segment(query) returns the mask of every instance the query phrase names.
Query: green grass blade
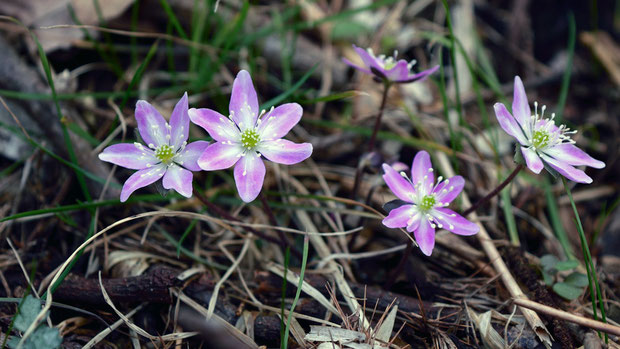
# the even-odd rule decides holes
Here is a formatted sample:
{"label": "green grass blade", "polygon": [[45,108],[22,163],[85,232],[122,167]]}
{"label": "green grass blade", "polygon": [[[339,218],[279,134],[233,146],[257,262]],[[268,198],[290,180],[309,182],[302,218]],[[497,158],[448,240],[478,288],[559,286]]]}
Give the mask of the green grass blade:
{"label": "green grass blade", "polygon": [[152,58],[157,51],[159,44],[159,40],[156,40],[150,48],[143,62],[140,66],[136,71],[126,91],[125,92],[122,100],[119,107],[122,110],[126,104],[130,97],[132,92],[136,85],[140,80],[146,68],[150,62]]}
{"label": "green grass blade", "polygon": [[[459,118],[459,124],[462,126],[467,126],[463,118],[462,101],[461,103],[460,93],[458,73],[456,57],[456,38],[454,34],[451,18],[451,15],[447,0],[442,0],[443,6],[446,12],[446,22],[449,32],[449,39],[451,43],[449,48],[450,54],[450,58],[452,65],[454,84],[455,90],[456,110],[458,114]],[[461,137],[459,133],[458,137],[460,142]]]}
{"label": "green grass blade", "polygon": [[[589,248],[585,234],[576,205],[573,199],[571,191],[567,183],[566,179],[562,177],[562,182],[572,207],[577,225],[585,261],[589,284],[589,288],[591,296],[592,306],[595,321],[597,318],[597,300],[598,298],[598,303],[601,313],[602,320],[605,324],[607,322],[603,299],[598,280],[595,267],[593,263]],[[608,342],[608,336],[605,332],[605,341]],[[600,331],[598,336],[601,336]]]}
{"label": "green grass blade", "polygon": [[563,113],[567,98],[570,82],[572,70],[575,47],[576,31],[576,25],[574,16],[572,12],[568,15],[569,19],[569,34],[567,52],[568,52],[567,61],[567,67],[565,70],[563,75],[561,88],[557,106],[556,109],[556,123],[561,124],[563,119]]}
{"label": "green grass blade", "polygon": [[317,63],[307,72],[303,75],[301,79],[294,84],[290,89],[264,103],[260,108],[266,110],[288,98],[291,95],[305,83],[308,78],[312,75],[314,71],[318,68],[319,64]]}
{"label": "green grass blade", "polygon": [[553,194],[551,185],[548,175],[543,175],[543,179],[542,183],[547,203],[547,207],[551,223],[555,234],[563,249],[565,255],[568,260],[577,260],[574,253],[572,246],[562,223],[554,194]]}
{"label": "green grass blade", "polygon": [[285,250],[284,259],[284,269],[282,285],[281,292],[281,310],[280,308],[281,313],[280,320],[280,329],[281,347],[287,347],[284,345],[285,341],[285,321],[284,323],[285,315],[285,304],[287,285],[287,270],[289,269],[290,257],[290,246],[287,246]]}
{"label": "green grass blade", "polygon": [[[123,78],[124,72],[117,58],[108,54],[104,48],[102,47],[100,42],[96,40],[91,36],[89,31],[84,28],[81,28],[81,32],[88,41],[93,44],[94,47],[97,52],[112,71],[118,78]],[[76,25],[82,25],[74,10],[72,5],[68,4],[67,6],[69,14]]]}
{"label": "green grass blade", "polygon": [[517,229],[516,222],[512,208],[510,196],[510,190],[512,183],[505,188],[501,191],[500,195],[502,202],[502,206],[510,239],[511,243],[519,247],[520,242]]}
{"label": "green grass blade", "polygon": [[182,198],[182,196],[176,194],[170,193],[166,198],[158,194],[132,195],[126,202],[122,203],[117,199],[110,200],[94,201],[76,204],[64,205],[51,208],[38,209],[22,212],[0,219],[0,223],[17,219],[52,213],[57,213],[102,207],[122,204],[123,205],[140,202],[166,202],[176,198]]}
{"label": "green grass blade", "polygon": [[193,219],[185,230],[178,242],[177,247],[177,259],[180,255],[182,244],[183,242],[187,236],[192,230],[194,228],[198,221],[194,219],[194,221]]}
{"label": "green grass blade", "polygon": [[[66,120],[61,110],[54,83],[49,62],[45,53],[36,35],[29,30],[29,32],[36,44],[43,68],[51,90],[57,114],[60,119],[60,122],[64,140],[71,163],[79,167],[74,149],[65,124]],[[83,194],[87,201],[91,201],[92,199],[83,175],[80,171],[74,171]]]}
{"label": "green grass blade", "polygon": [[[225,266],[218,263],[212,262],[194,254],[194,253],[184,247],[180,247],[180,252],[187,256],[189,258],[197,262],[216,269],[221,270],[228,270],[229,268]],[[172,244],[177,246],[180,244],[177,240],[158,224],[156,222],[154,225],[158,230],[161,235],[165,238]]]}
{"label": "green grass blade", "polygon": [[281,349],[287,349],[288,343],[288,339],[290,331],[290,325],[294,310],[299,299],[304,279],[305,270],[306,268],[308,255],[309,245],[309,237],[305,235],[304,239],[304,243],[302,255],[302,261],[299,279],[299,282],[297,286],[297,291],[289,312],[283,341],[281,343]]}
{"label": "green grass blade", "polygon": [[[137,31],[137,27],[139,14],[139,8],[140,0],[136,0],[133,2],[131,15],[130,30],[133,32]],[[135,36],[131,36],[130,39],[131,53],[132,65],[137,67],[139,60],[138,50],[137,43],[137,39]]]}
{"label": "green grass blade", "polygon": [[170,21],[174,27],[175,29],[182,38],[186,40],[190,40],[189,39],[173,11],[167,0],[160,0],[160,2]]}

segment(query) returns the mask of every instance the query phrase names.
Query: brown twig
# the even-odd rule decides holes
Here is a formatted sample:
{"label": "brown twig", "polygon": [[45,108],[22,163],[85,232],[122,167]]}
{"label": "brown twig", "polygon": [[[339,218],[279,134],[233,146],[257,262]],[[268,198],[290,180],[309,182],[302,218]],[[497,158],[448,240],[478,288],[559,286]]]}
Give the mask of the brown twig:
{"label": "brown twig", "polygon": [[578,324],[587,327],[614,335],[620,336],[620,327],[598,321],[573,314],[551,307],[526,299],[513,299],[514,303],[520,306],[543,313],[547,315]]}

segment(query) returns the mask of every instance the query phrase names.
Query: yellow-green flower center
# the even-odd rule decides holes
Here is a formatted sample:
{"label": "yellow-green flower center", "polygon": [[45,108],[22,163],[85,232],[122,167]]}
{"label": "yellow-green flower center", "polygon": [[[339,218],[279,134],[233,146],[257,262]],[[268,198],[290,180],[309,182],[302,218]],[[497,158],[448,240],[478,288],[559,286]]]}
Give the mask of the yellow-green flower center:
{"label": "yellow-green flower center", "polygon": [[260,137],[258,133],[257,133],[255,129],[246,129],[241,135],[241,142],[244,147],[248,149],[252,149],[257,146],[260,141]]}
{"label": "yellow-green flower center", "polygon": [[174,155],[173,149],[171,146],[167,145],[161,145],[155,149],[155,156],[165,164],[169,164],[172,160],[175,154]]}
{"label": "yellow-green flower center", "polygon": [[549,144],[550,138],[550,133],[544,130],[535,130],[532,137],[532,142],[533,146],[537,149],[545,148]]}
{"label": "yellow-green flower center", "polygon": [[434,196],[432,195],[426,195],[424,197],[419,205],[419,206],[423,211],[427,211],[431,209],[435,206],[436,202],[436,200]]}

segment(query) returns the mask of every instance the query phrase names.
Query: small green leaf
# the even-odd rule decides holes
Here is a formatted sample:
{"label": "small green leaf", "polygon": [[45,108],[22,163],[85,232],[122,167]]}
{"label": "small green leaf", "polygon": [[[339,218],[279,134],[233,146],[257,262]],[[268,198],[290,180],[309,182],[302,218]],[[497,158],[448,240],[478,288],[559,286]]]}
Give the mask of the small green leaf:
{"label": "small green leaf", "polygon": [[19,313],[16,318],[14,324],[15,328],[23,332],[27,330],[32,323],[34,321],[41,310],[41,305],[40,301],[31,295],[28,295],[24,300],[20,308],[19,309]]}
{"label": "small green leaf", "polygon": [[553,277],[551,274],[544,270],[542,270],[542,274],[543,278],[544,281],[547,286],[551,286],[552,285],[554,280],[553,281]]}
{"label": "small green leaf", "polygon": [[575,287],[565,283],[561,282],[560,282],[553,285],[553,289],[555,293],[564,298],[568,300],[573,300],[577,298],[582,294],[583,290],[582,288]]}
{"label": "small green leaf", "polygon": [[568,284],[575,287],[579,287],[583,288],[589,285],[588,278],[586,275],[578,272],[573,272],[565,278],[564,283]]}
{"label": "small green leaf", "polygon": [[[57,348],[62,344],[62,339],[57,328],[51,328],[44,324],[40,324],[36,330],[24,341],[22,348],[26,349],[49,348]],[[41,309],[41,301],[31,295],[28,295],[24,300],[19,308],[19,312],[15,318],[14,325],[19,331],[24,332],[28,329],[35,320]],[[18,345],[21,339],[17,337],[13,337],[6,343],[12,348],[16,348]]]}
{"label": "small green leaf", "polygon": [[555,267],[558,271],[562,271],[569,270],[576,268],[579,264],[577,261],[573,260],[567,260],[569,261],[564,261],[558,262],[555,266]]}
{"label": "small green leaf", "polygon": [[545,255],[540,258],[540,262],[543,269],[544,270],[549,272],[550,271],[555,268],[556,264],[559,262],[558,258],[553,255],[547,254],[549,255]]}
{"label": "small green leaf", "polygon": [[57,348],[62,344],[62,339],[57,328],[52,328],[45,326],[40,326],[32,335],[26,342],[30,344],[30,348],[36,349],[37,348]]}

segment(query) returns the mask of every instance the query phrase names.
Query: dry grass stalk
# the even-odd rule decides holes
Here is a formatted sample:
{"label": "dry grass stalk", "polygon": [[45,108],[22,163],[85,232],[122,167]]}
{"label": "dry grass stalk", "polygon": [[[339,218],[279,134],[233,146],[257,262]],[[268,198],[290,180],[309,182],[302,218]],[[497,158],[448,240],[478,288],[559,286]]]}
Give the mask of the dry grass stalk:
{"label": "dry grass stalk", "polygon": [[547,315],[571,322],[597,330],[599,330],[613,335],[620,336],[620,327],[610,324],[587,318],[570,313],[526,299],[514,299],[513,302],[517,305],[543,313]]}
{"label": "dry grass stalk", "polygon": [[[472,212],[469,217],[471,221],[478,223],[480,230],[476,236],[496,271],[500,275],[505,286],[513,298],[527,300],[527,296],[523,292],[506,265],[485,228],[479,221],[476,212]],[[540,318],[537,313],[527,308],[521,307],[520,309],[527,321],[544,345],[550,348],[552,344],[551,335]],[[446,177],[451,177],[455,175],[454,171],[447,156],[443,153],[436,153],[442,170]],[[464,206],[471,207],[471,203],[466,193],[462,192],[461,197]]]}

